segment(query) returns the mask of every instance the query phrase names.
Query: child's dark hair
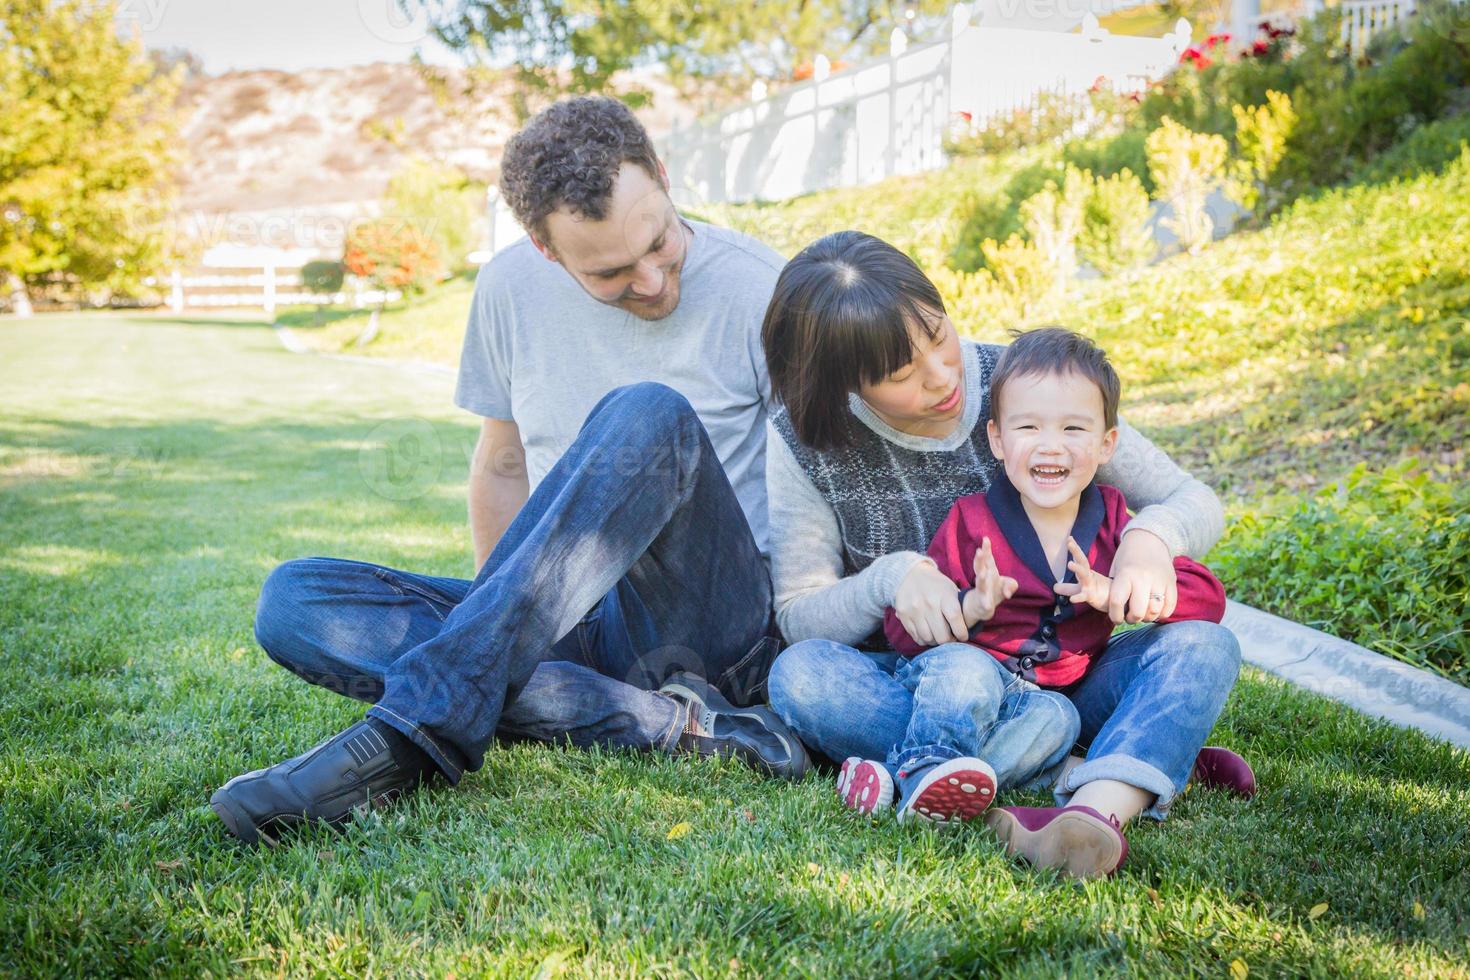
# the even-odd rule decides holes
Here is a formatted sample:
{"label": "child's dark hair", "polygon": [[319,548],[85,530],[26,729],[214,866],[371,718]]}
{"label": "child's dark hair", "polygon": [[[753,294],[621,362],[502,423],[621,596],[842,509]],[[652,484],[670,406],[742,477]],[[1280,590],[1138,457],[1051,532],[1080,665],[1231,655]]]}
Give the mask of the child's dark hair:
{"label": "child's dark hair", "polygon": [[820,238],[792,258],[781,271],[763,322],[762,339],[773,391],[788,411],[796,436],[806,445],[819,450],[842,448],[850,441],[844,420],[848,414],[847,396],[865,384],[875,384],[913,361],[915,329],[932,339],[946,310],[935,286],[908,256],[877,237],[854,231],[842,231]]}
{"label": "child's dark hair", "polygon": [[1088,338],[1062,327],[1050,326],[1016,334],[1013,342],[1002,354],[990,379],[990,397],[991,419],[999,419],[1003,387],[1009,381],[1019,377],[1060,375],[1075,373],[1095,383],[1102,394],[1105,424],[1109,428],[1116,427],[1121,387],[1120,379],[1101,348]]}

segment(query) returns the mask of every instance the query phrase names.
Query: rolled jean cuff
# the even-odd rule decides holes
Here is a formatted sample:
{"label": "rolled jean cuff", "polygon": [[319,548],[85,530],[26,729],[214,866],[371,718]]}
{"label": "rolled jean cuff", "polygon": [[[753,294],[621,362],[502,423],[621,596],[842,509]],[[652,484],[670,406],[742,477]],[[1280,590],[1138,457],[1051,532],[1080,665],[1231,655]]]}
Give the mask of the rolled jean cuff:
{"label": "rolled jean cuff", "polygon": [[915,763],[935,764],[960,757],[960,752],[952,747],[936,743],[893,752],[890,756],[888,768],[896,773]]}
{"label": "rolled jean cuff", "polygon": [[1143,812],[1142,816],[1162,821],[1166,817],[1176,791],[1172,781],[1158,768],[1127,755],[1113,754],[1094,760],[1090,759],[1075,767],[1058,782],[1054,790],[1054,796],[1058,806],[1066,806],[1075,792],[1087,783],[1099,780],[1115,780],[1156,795],[1156,801]]}
{"label": "rolled jean cuff", "polygon": [[458,784],[464,773],[464,766],[455,763],[446,752],[454,752],[453,748],[443,748],[426,732],[417,725],[388,708],[378,704],[369,709],[367,714],[384,722],[405,736],[426,753],[447,779],[451,785]]}

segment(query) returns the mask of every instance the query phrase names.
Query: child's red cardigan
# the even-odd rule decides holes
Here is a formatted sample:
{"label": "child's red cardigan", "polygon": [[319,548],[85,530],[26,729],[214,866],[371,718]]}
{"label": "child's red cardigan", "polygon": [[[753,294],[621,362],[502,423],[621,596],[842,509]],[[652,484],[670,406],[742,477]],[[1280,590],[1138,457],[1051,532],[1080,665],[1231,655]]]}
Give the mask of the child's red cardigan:
{"label": "child's red cardigan", "polygon": [[[973,558],[984,537],[990,537],[992,553],[1000,573],[1018,580],[1017,593],[999,606],[991,620],[977,625],[968,641],[987,650],[1009,670],[1045,687],[1065,687],[1078,681],[1104,649],[1114,627],[1106,614],[1056,594],[1049,564],[1017,491],[1001,473],[987,492],[957,499],[932,541],[927,554],[962,590],[973,587]],[[1129,516],[1123,496],[1115,487],[1092,484],[1082,492],[1072,534],[1094,569],[1108,575]],[[1222,585],[1205,567],[1185,556],[1173,560],[1178,582],[1178,604],[1168,622],[1187,620],[1221,621],[1226,604]],[[893,648],[911,657],[927,649],[914,642],[890,608],[885,612],[884,631]],[[1075,582],[1075,575],[1068,568],[1064,582]]]}

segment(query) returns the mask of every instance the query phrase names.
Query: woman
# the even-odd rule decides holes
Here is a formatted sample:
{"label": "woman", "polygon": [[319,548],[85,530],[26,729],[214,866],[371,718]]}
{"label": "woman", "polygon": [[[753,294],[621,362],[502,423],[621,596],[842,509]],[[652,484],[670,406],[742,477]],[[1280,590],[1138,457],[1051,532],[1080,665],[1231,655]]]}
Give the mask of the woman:
{"label": "woman", "polygon": [[[956,498],[985,491],[1001,468],[988,446],[989,379],[1001,347],[960,341],[936,290],[911,260],[875,237],[843,231],[815,242],[790,262],[780,276],[763,325],[763,341],[778,408],[768,428],[767,473],[776,615],[789,646],[771,670],[771,706],[809,745],[831,758],[879,758],[904,739],[914,693],[880,629],[888,606],[918,644],[932,646],[965,640],[967,633],[955,586],[923,553]],[[1011,848],[1034,862],[1085,875],[1110,873],[1127,854],[1121,828],[1140,813],[1161,820],[1187,780],[1239,671],[1239,649],[1230,631],[1215,624],[1193,622],[1141,628],[1116,635],[1091,673],[1063,693],[1077,709],[1087,758],[1064,762],[1055,786],[1058,808],[1084,806],[1109,818],[1116,841],[1069,835],[1046,809],[1009,811],[1020,827]],[[1109,612],[1115,622],[1152,623],[1171,614],[1176,598],[1174,555],[1203,555],[1223,531],[1223,513],[1215,494],[1121,421],[1115,455],[1097,474],[1139,508],[1115,556]]]}

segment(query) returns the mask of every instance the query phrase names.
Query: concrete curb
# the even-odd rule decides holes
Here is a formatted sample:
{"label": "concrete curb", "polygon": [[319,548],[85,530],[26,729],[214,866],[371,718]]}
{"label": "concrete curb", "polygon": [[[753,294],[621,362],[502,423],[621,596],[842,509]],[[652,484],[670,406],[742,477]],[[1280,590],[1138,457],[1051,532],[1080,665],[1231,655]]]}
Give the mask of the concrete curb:
{"label": "concrete curb", "polygon": [[1470,748],[1470,689],[1444,678],[1319,631],[1229,600],[1223,622],[1238,638],[1245,661],[1305,689],[1400,726],[1414,728],[1464,748]]}
{"label": "concrete curb", "polygon": [[284,349],[292,353],[311,355],[333,360],[391,368],[452,377],[457,373],[453,369],[441,364],[419,361],[406,361],[351,355],[330,353],[316,350],[303,342],[290,328],[277,324],[272,324],[273,332]]}

